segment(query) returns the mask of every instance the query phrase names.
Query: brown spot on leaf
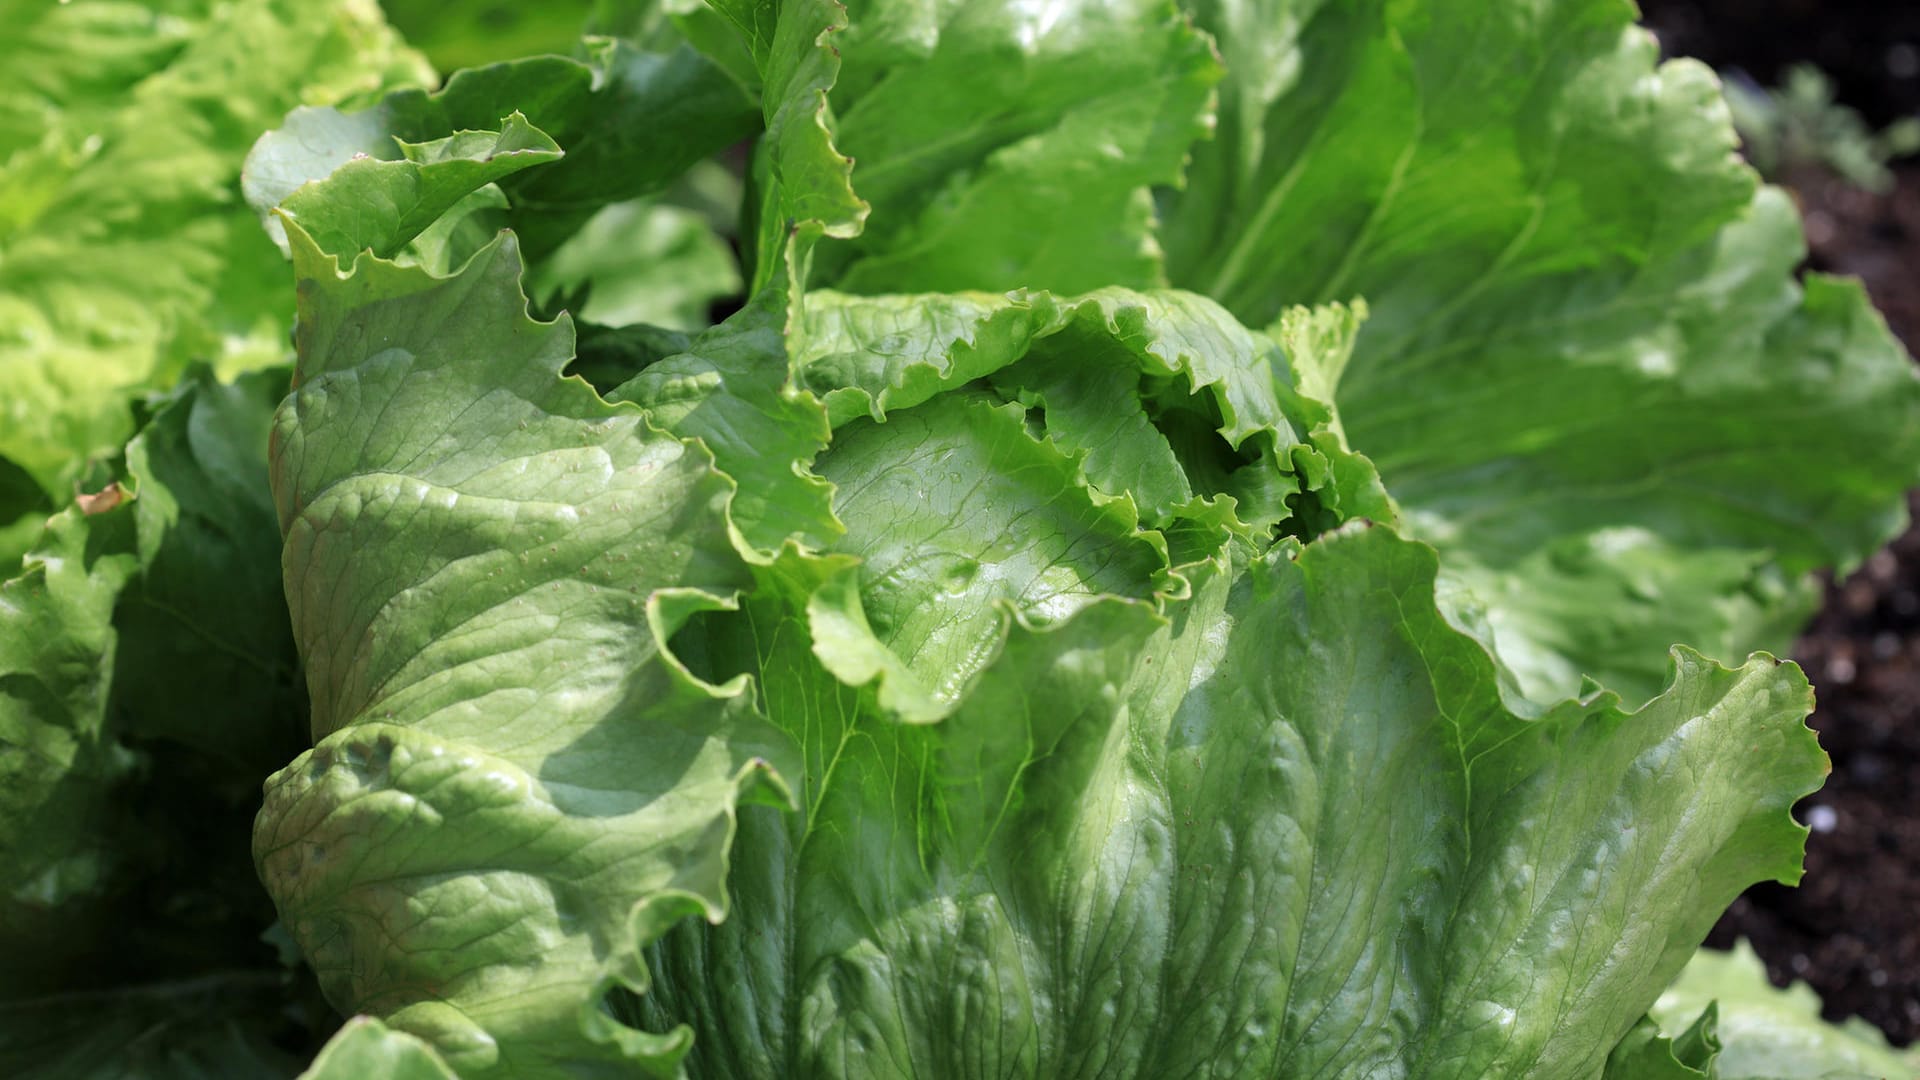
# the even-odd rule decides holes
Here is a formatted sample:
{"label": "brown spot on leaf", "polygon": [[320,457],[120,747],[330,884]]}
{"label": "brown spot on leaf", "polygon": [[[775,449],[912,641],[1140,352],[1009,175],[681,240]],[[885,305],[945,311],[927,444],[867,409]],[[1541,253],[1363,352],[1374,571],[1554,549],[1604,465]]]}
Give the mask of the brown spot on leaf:
{"label": "brown spot on leaf", "polygon": [[117,482],[97,493],[76,493],[75,502],[83,514],[90,515],[104,514],[116,508],[128,499],[128,491]]}

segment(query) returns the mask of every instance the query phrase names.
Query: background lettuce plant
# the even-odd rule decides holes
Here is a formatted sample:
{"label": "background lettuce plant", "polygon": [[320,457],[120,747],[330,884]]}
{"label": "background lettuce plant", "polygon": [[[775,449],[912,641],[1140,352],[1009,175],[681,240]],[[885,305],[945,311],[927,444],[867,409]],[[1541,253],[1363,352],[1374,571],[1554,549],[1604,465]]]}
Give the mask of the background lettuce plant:
{"label": "background lettuce plant", "polygon": [[432,78],[431,70],[395,37],[370,2],[123,3],[10,1],[0,13],[8,28],[0,53],[0,273],[0,557],[17,561],[50,510],[64,504],[89,460],[114,455],[134,431],[127,400],[147,389],[172,383],[192,360],[211,363],[225,376],[282,360],[286,326],[272,246],[263,241],[233,183],[252,140],[294,105],[359,101]]}
{"label": "background lettuce plant", "polygon": [[[1854,284],[1791,275],[1801,243],[1790,207],[1735,160],[1725,109],[1703,68],[1664,64],[1616,2],[1024,3],[717,2],[613,11],[575,57],[512,58],[353,108],[301,107],[253,146],[239,184],[293,260],[297,366],[278,410],[276,376],[197,377],[154,404],[115,489],[57,516],[0,600],[0,735],[19,768],[4,809],[14,939],[41,940],[115,880],[114,808],[183,761],[226,755],[224,783],[282,752],[286,721],[307,723],[314,745],[268,780],[252,851],[288,945],[350,1022],[311,1065],[314,1076],[1764,1076],[1787,1061],[1768,1040],[1818,1031],[1802,1075],[1909,1067],[1874,1036],[1826,1031],[1714,956],[1687,964],[1717,914],[1752,881],[1797,879],[1803,832],[1787,811],[1824,776],[1805,678],[1773,657],[1808,610],[1812,568],[1854,563],[1898,528],[1920,441],[1920,383]],[[184,993],[95,990],[92,1002],[160,1001],[167,1058],[212,1070],[281,1067],[286,1038],[230,1002],[293,974]],[[0,1017],[0,1056],[80,1061],[97,1044],[61,1025],[59,958]],[[714,326],[700,309],[730,286],[732,249],[749,295]],[[742,188],[702,162],[749,138]],[[687,238],[637,260],[648,220]]]}

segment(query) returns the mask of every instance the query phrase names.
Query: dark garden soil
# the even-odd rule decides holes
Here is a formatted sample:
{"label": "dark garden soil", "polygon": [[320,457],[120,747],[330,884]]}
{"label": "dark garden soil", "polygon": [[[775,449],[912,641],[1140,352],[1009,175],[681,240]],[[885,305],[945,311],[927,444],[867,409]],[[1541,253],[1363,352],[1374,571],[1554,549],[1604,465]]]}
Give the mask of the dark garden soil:
{"label": "dark garden soil", "polygon": [[[1912,529],[1844,581],[1830,585],[1824,608],[1793,651],[1818,689],[1819,706],[1811,722],[1833,760],[1833,773],[1823,790],[1799,806],[1798,817],[1812,827],[1803,887],[1758,886],[1735,903],[1708,939],[1723,948],[1739,937],[1751,938],[1776,982],[1804,978],[1823,996],[1827,1017],[1863,1016],[1903,1045],[1920,1038],[1920,529]],[[1776,85],[1786,65],[1810,60],[1834,78],[1841,100],[1879,124],[1920,110],[1920,5],[1892,0],[1642,0],[1647,20],[1671,53],[1696,56],[1719,69],[1742,69],[1763,85]],[[1920,349],[1920,164],[1897,169],[1897,187],[1881,197],[1818,173],[1783,177],[1799,199],[1807,224],[1811,268],[1859,276],[1909,349]]]}

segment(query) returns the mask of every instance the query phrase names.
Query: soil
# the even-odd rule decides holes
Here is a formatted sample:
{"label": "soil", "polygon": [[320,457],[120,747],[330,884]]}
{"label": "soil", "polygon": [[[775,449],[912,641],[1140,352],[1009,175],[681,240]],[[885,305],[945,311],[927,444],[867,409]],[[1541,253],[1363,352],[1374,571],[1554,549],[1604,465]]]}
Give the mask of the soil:
{"label": "soil", "polygon": [[[1803,978],[1821,994],[1828,1019],[1863,1016],[1903,1046],[1920,1037],[1920,529],[1911,529],[1849,577],[1829,584],[1824,608],[1793,650],[1818,690],[1819,706],[1811,721],[1834,763],[1825,788],[1799,806],[1797,816],[1812,827],[1802,887],[1758,886],[1734,903],[1708,939],[1723,948],[1742,936],[1751,939],[1777,984]],[[1811,60],[1834,78],[1841,100],[1878,124],[1920,111],[1920,5],[1860,0],[1643,0],[1647,20],[1670,53],[1696,56],[1721,70],[1740,69],[1764,85],[1775,85],[1789,64]],[[1795,192],[1807,223],[1810,268],[1858,276],[1910,351],[1920,342],[1920,163],[1897,167],[1894,190],[1879,196],[1811,170],[1778,178]]]}
{"label": "soil", "polygon": [[1641,0],[1644,23],[1654,30],[1668,54],[1696,57],[1721,72],[1741,71],[1764,86],[1778,86],[1786,68],[1797,63],[1813,63],[1837,83],[1840,99],[1879,125],[1920,109],[1920,6],[1900,0]]}

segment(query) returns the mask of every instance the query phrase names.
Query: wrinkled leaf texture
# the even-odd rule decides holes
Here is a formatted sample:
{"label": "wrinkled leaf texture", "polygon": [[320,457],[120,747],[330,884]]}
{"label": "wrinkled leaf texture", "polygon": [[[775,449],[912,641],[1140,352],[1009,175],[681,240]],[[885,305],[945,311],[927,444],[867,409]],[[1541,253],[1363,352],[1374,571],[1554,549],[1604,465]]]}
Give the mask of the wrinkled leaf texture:
{"label": "wrinkled leaf texture", "polygon": [[[1661,1036],[1645,1016],[1731,897],[1756,879],[1795,880],[1803,834],[1786,809],[1824,774],[1798,669],[1740,656],[1789,634],[1813,566],[1857,559],[1899,523],[1897,492],[1912,476],[1916,381],[1853,285],[1786,281],[1800,242],[1784,203],[1733,162],[1723,111],[1699,68],[1656,64],[1625,6],[1596,0],[1215,5],[1135,5],[792,3],[720,3],[752,66],[684,22],[714,84],[760,96],[745,241],[755,292],[741,313],[646,360],[604,396],[573,378],[574,324],[529,317],[518,236],[395,263],[430,213],[326,215],[364,190],[435,192],[443,213],[495,182],[538,258],[575,217],[638,189],[599,189],[506,66],[471,75],[472,119],[454,120],[452,89],[326,122],[368,125],[383,152],[297,190],[281,214],[300,284],[298,386],[276,419],[272,469],[289,605],[313,704],[315,747],[270,781],[254,853],[285,920],[337,1007],[375,1015],[337,1048],[481,1076],[1315,1075],[1556,1077],[1711,1065],[1717,1037],[1706,1022]],[[510,174],[461,164],[458,131],[570,156]]]}
{"label": "wrinkled leaf texture", "polygon": [[[834,342],[812,336],[784,285],[615,392],[612,405],[559,374],[571,356],[571,325],[529,320],[510,236],[445,278],[363,254],[344,267],[292,222],[288,229],[302,286],[299,386],[276,422],[274,469],[293,622],[306,659],[318,746],[271,782],[256,845],[263,875],[333,1001],[430,1042],[461,1075],[554,1075],[595,1065],[711,1075],[1055,1074],[1082,1070],[1553,1076],[1597,1071],[1688,957],[1718,910],[1756,877],[1795,878],[1802,832],[1785,813],[1825,767],[1802,721],[1811,701],[1798,671],[1761,656],[1733,671],[1679,650],[1669,690],[1636,712],[1604,694],[1514,713],[1490,655],[1440,613],[1432,550],[1360,523],[1295,536],[1286,497],[1318,492],[1322,511],[1375,489],[1341,482],[1310,436],[1331,414],[1271,376],[1278,349],[1204,300],[1175,293],[1015,301],[963,381],[888,403],[891,386],[959,379],[952,343],[930,373],[849,368],[850,408],[831,414]],[[1133,384],[1156,467],[1101,463],[1082,426],[1112,417],[1067,405],[1064,364]],[[789,469],[743,487],[726,468],[760,445],[793,446]],[[809,294],[803,303],[875,304],[917,341],[940,308]],[[817,534],[766,544],[772,520],[818,523]],[[1351,791],[1393,790],[1354,814]],[[1137,474],[1177,497],[1134,496]]]}
{"label": "wrinkled leaf texture", "polygon": [[[277,258],[237,196],[240,164],[254,138],[295,105],[353,101],[432,77],[423,60],[402,46],[371,4],[353,0],[141,4],[96,0],[56,4],[14,0],[0,7],[0,158],[0,426],[0,473],[16,465],[63,504],[87,460],[115,453],[134,432],[129,402],[141,392],[171,384],[193,360],[216,364],[227,375],[284,360],[287,303]],[[0,547],[12,577],[23,547]]]}

